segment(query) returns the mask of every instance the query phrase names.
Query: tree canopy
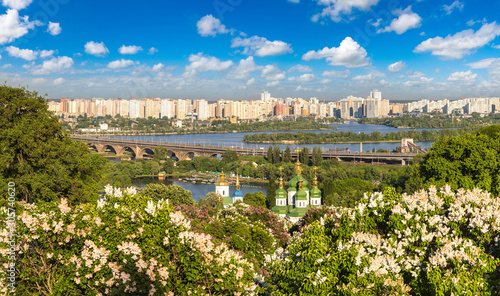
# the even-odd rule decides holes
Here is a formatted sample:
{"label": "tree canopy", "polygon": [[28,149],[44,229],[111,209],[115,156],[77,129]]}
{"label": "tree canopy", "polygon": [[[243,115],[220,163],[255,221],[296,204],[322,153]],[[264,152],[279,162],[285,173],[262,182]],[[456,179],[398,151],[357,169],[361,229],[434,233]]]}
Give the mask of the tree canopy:
{"label": "tree canopy", "polygon": [[16,186],[16,192],[18,200],[29,202],[37,200],[50,201],[64,197],[68,199],[70,203],[85,202],[97,198],[98,182],[104,160],[97,155],[93,155],[84,144],[73,140],[66,135],[56,117],[49,111],[45,99],[34,92],[29,91],[23,88],[14,88],[5,86],[0,86],[0,136],[0,188],[4,193],[7,182],[14,182]]}
{"label": "tree canopy", "polygon": [[141,194],[150,198],[156,201],[163,199],[168,200],[170,204],[174,206],[187,205],[193,205],[194,201],[192,197],[191,192],[179,186],[175,185],[155,184],[148,184],[145,188],[141,190]]}
{"label": "tree canopy", "polygon": [[497,196],[500,192],[500,147],[499,126],[491,126],[482,129],[475,134],[466,134],[455,137],[442,137],[435,142],[429,152],[418,166],[414,173],[414,177],[421,177],[425,188],[430,185],[443,186],[448,183],[454,191],[459,188],[471,189],[478,188],[486,190]]}

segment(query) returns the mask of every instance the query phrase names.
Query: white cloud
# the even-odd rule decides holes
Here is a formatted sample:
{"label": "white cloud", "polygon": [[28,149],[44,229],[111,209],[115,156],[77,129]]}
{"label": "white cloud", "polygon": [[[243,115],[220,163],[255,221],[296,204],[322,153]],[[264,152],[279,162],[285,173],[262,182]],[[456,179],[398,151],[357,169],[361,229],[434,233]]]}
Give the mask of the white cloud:
{"label": "white cloud", "polygon": [[38,53],[39,52],[28,49],[20,49],[16,47],[12,46],[10,46],[5,48],[9,55],[13,57],[20,58],[25,59],[23,60],[31,61],[36,59],[38,55]]}
{"label": "white cloud", "polygon": [[332,80],[330,79],[324,79],[319,82],[322,84],[328,84],[332,82]]}
{"label": "white cloud", "polygon": [[49,23],[47,31],[50,34],[54,36],[60,34],[62,30],[59,23],[57,23],[49,22]]}
{"label": "white cloud", "polygon": [[300,3],[300,0],[288,0],[288,2],[296,3]]}
{"label": "white cloud", "polygon": [[158,49],[154,48],[156,47],[152,47],[148,50],[148,54],[152,55],[156,53],[157,51],[158,53]]}
{"label": "white cloud", "polygon": [[95,56],[102,57],[108,54],[110,52],[109,51],[104,44],[104,42],[102,42],[98,43],[93,41],[90,41],[85,44],[85,52],[88,54],[94,55]]}
{"label": "white cloud", "polygon": [[157,63],[159,64],[155,64],[152,69],[154,73],[155,72],[160,72],[164,67],[165,66],[161,63]]}
{"label": "white cloud", "polygon": [[107,67],[111,69],[116,69],[128,67],[134,64],[134,61],[130,60],[120,59],[121,60],[116,60],[109,63],[108,63]]}
{"label": "white cloud", "polygon": [[448,78],[448,81],[454,81],[471,82],[475,82],[478,76],[478,74],[474,73],[473,74],[471,70],[469,70],[465,72],[455,72],[451,74]]}
{"label": "white cloud", "polygon": [[267,82],[266,87],[272,87],[276,86],[280,84],[280,81],[273,81],[268,83]]}
{"label": "white cloud", "polygon": [[322,74],[322,76],[332,78],[346,78],[350,76],[351,75],[351,71],[347,70],[339,71],[333,70],[329,70],[331,71],[324,71]]}
{"label": "white cloud", "polygon": [[74,62],[71,57],[63,56],[61,57],[53,58],[49,60],[44,61],[42,65],[36,68],[33,72],[33,74],[37,75],[41,75],[48,74],[54,72],[59,72],[70,68],[73,66]]}
{"label": "white cloud", "polygon": [[395,15],[399,17],[392,20],[389,26],[385,27],[384,29],[380,29],[377,31],[378,33],[385,32],[389,32],[393,31],[400,35],[404,33],[410,29],[419,27],[422,19],[419,15],[411,11],[411,5],[404,10],[397,9],[392,12]]}
{"label": "white cloud", "polygon": [[405,69],[406,68],[406,64],[402,61],[399,61],[392,64],[390,64],[387,68],[388,71],[394,73],[398,73]]}
{"label": "white cloud", "polygon": [[500,35],[500,26],[495,22],[488,24],[484,24],[479,30],[475,32],[471,29],[466,30],[459,32],[452,36],[450,35],[444,38],[438,37],[428,39],[419,44],[414,50],[414,52],[418,53],[430,51],[434,55],[447,59],[460,59],[467,55],[471,54],[473,50],[482,47]]}
{"label": "white cloud", "polygon": [[214,17],[210,14],[203,17],[197,22],[198,33],[202,36],[215,36],[218,34],[225,34],[230,32],[221,22],[220,20]]}
{"label": "white cloud", "polygon": [[307,73],[300,76],[292,77],[288,78],[289,81],[292,81],[302,83],[314,81],[316,78],[314,74]]}
{"label": "white cloud", "polygon": [[66,81],[62,78],[58,78],[54,80],[53,83],[55,85],[60,85],[64,83]]}
{"label": "white cloud", "polygon": [[407,81],[403,83],[404,86],[411,87],[416,87],[431,83],[433,80],[433,78],[421,77],[420,78],[412,80]]}
{"label": "white cloud", "polygon": [[214,57],[208,56],[204,56],[203,53],[198,53],[197,55],[191,54],[189,58],[190,64],[185,67],[185,73],[182,75],[186,77],[197,75],[199,72],[212,71],[221,71],[226,70],[232,66],[234,62],[230,61],[221,61]]}
{"label": "white cloud", "polygon": [[19,10],[23,9],[27,7],[31,4],[33,0],[2,0],[2,5],[5,7],[7,7],[12,9]]}
{"label": "white cloud", "polygon": [[473,69],[484,69],[489,67],[494,63],[497,61],[500,61],[500,58],[487,58],[489,59],[484,59],[477,62],[475,62],[467,64],[469,66]]}
{"label": "white cloud", "polygon": [[[2,66],[2,69],[7,69],[12,67],[12,64],[6,64]],[[0,57],[1,59],[1,55]]]}
{"label": "white cloud", "polygon": [[408,75],[409,78],[420,78],[425,76],[425,74],[421,72],[417,71],[406,71],[405,74]]}
{"label": "white cloud", "polygon": [[251,78],[247,81],[246,85],[249,86],[255,84],[256,81],[255,78]]}
{"label": "white cloud", "polygon": [[261,73],[261,77],[264,77],[266,80],[271,81],[276,81],[285,79],[285,72],[281,70],[277,67],[274,65],[267,65],[262,69]]}
{"label": "white cloud", "polygon": [[29,29],[33,29],[33,28],[41,23],[37,21],[30,22],[28,16],[19,17],[18,10],[9,9],[6,14],[0,15],[0,44],[10,43],[16,39],[21,37],[28,33]]}
{"label": "white cloud", "polygon": [[133,45],[129,46],[122,45],[118,50],[120,54],[134,54],[138,53],[138,52],[143,50],[141,46],[137,46]]}
{"label": "white cloud", "polygon": [[309,60],[326,58],[330,65],[337,66],[344,66],[348,68],[356,68],[366,66],[370,64],[369,58],[366,58],[367,54],[366,50],[350,37],[346,37],[340,44],[340,46],[336,48],[334,47],[330,48],[326,47],[320,50],[316,51],[313,50],[308,52],[302,56],[302,59],[307,61]]}
{"label": "white cloud", "polygon": [[298,72],[311,72],[313,71],[312,68],[306,65],[297,64],[297,65],[292,66],[287,72],[291,73]]}
{"label": "white cloud", "polygon": [[464,7],[464,3],[457,0],[450,5],[443,5],[443,9],[445,10],[448,15],[452,13],[454,9],[463,10]]}
{"label": "white cloud", "polygon": [[244,47],[243,54],[251,55],[255,55],[260,57],[269,56],[281,55],[293,52],[293,51],[290,45],[282,41],[277,40],[273,41],[270,41],[263,37],[255,36],[249,38],[245,38],[237,37],[233,39],[231,44],[231,48],[240,47]]}
{"label": "white cloud", "polygon": [[42,50],[40,53],[40,57],[42,58],[46,58],[54,55],[55,51],[53,50]]}
{"label": "white cloud", "polygon": [[264,67],[256,65],[252,56],[250,56],[246,59],[241,59],[236,67],[228,74],[228,78],[235,79],[249,79],[250,77],[250,73],[256,71],[260,70]]}
{"label": "white cloud", "polygon": [[363,11],[367,11],[373,6],[378,4],[379,0],[317,0],[318,4],[321,5],[326,6],[322,11],[322,12],[317,14],[312,17],[312,21],[316,22],[322,17],[329,17],[332,21],[337,22],[342,21],[342,15],[349,16],[352,14],[353,9],[357,9]]}

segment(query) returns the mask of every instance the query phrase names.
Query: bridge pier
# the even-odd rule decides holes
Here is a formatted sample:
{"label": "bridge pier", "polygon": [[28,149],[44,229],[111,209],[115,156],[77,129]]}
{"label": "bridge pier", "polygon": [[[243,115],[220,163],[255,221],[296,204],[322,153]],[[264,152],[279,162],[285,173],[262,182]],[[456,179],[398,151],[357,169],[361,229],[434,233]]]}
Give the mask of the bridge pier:
{"label": "bridge pier", "polygon": [[406,161],[403,159],[400,161],[402,162],[402,166],[405,166],[406,165]]}

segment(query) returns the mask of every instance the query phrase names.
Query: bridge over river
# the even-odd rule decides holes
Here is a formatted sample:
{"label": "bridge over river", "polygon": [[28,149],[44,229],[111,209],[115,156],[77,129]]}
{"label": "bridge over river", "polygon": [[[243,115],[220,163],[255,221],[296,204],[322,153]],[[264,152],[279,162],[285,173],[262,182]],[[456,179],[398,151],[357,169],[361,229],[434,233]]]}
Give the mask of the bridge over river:
{"label": "bridge over river", "polygon": [[[196,156],[205,157],[215,157],[220,156],[228,149],[235,151],[240,155],[246,155],[267,156],[267,149],[248,148],[221,146],[199,145],[192,144],[134,140],[120,139],[104,137],[97,137],[77,135],[71,135],[72,139],[83,142],[90,148],[95,148],[100,155],[108,151],[113,150],[117,157],[121,157],[127,151],[131,152],[137,159],[141,159],[148,155],[153,155],[156,146],[161,146],[167,148],[169,152],[169,157],[181,160],[192,159]],[[340,161],[372,163],[397,164],[405,165],[410,160],[415,157],[419,153],[382,153],[338,151],[322,151],[322,155],[324,159],[336,158]],[[290,151],[293,158],[297,157],[297,151]]]}

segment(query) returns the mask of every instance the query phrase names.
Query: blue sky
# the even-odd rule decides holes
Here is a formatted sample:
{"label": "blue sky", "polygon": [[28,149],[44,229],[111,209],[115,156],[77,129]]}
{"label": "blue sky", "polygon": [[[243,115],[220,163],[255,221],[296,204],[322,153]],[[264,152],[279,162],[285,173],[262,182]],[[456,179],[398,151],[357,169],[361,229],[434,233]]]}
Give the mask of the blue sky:
{"label": "blue sky", "polygon": [[500,96],[500,3],[496,1],[449,0],[445,1],[417,0],[273,0],[145,1],[0,0],[0,80],[14,86],[27,86],[52,99],[67,98],[119,98],[141,97],[227,99],[258,99],[260,92],[266,90],[276,97],[315,97],[328,100],[338,100],[348,95],[366,97],[371,89],[380,89],[384,97],[391,100],[437,99],[482,96]]}

